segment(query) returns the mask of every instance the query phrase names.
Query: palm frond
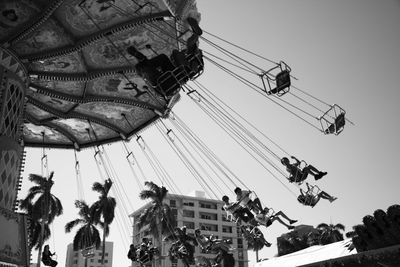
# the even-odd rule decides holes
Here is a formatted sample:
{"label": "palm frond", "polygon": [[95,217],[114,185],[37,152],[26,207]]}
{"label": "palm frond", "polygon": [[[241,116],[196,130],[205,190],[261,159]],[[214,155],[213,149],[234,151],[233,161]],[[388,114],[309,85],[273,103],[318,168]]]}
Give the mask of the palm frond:
{"label": "palm frond", "polygon": [[152,217],[151,209],[145,209],[140,215],[138,219],[137,226],[139,231],[141,229],[146,225],[147,225],[149,221],[148,218]]}
{"label": "palm frond", "polygon": [[81,219],[75,219],[75,220],[68,222],[65,226],[65,232],[68,233],[76,226],[80,224],[85,224],[85,220]]}
{"label": "palm frond", "polygon": [[155,192],[150,190],[142,190],[139,194],[139,198],[143,200],[152,199],[152,200],[156,200],[157,198],[157,196]]}
{"label": "palm frond", "polygon": [[343,224],[339,223],[335,225],[334,228],[340,230],[345,231],[345,226]]}
{"label": "palm frond", "polygon": [[92,189],[92,190],[101,194],[102,196],[105,192],[105,189],[103,185],[104,184],[98,183],[100,182],[95,182],[94,184],[93,182]]}
{"label": "palm frond", "polygon": [[35,195],[39,193],[43,193],[44,192],[43,187],[38,185],[39,186],[32,186],[30,189],[29,187],[28,194],[33,194]]}
{"label": "palm frond", "polygon": [[316,227],[319,228],[329,228],[329,225],[325,223],[321,223]]}
{"label": "palm frond", "polygon": [[42,186],[43,185],[47,182],[47,179],[44,177],[40,175],[34,174],[29,174],[29,175],[28,179],[32,182]]}
{"label": "palm frond", "polygon": [[156,192],[160,191],[159,190],[159,186],[151,181],[145,181],[145,186],[149,188],[149,190]]}

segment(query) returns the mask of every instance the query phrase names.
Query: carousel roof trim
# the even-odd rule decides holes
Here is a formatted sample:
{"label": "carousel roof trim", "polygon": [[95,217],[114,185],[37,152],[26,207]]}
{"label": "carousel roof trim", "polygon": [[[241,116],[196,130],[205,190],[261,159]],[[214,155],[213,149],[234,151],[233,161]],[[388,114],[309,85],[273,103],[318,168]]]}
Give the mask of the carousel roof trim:
{"label": "carousel roof trim", "polygon": [[[63,111],[58,110],[43,103],[29,96],[27,96],[27,103],[31,104],[45,111],[54,115],[59,118],[66,119],[72,119],[70,118],[84,120],[96,123],[112,130],[119,134],[123,134],[127,137],[127,133],[125,133],[122,129],[117,126],[107,122],[105,120],[98,118],[85,114],[80,113],[75,111],[69,111],[68,113],[64,113]],[[41,122],[40,119],[39,122]]]}
{"label": "carousel roof trim", "polygon": [[[74,145],[52,143],[34,142],[30,142],[24,141],[26,147],[33,147],[44,148],[42,147],[61,149],[76,149]],[[100,145],[112,143],[117,141],[121,141],[123,139],[119,136],[118,136],[107,139],[99,140],[92,141],[84,144],[77,143],[79,147],[80,150],[85,149]],[[157,116],[138,127],[131,132],[127,135],[127,139],[131,139],[129,138],[134,135],[134,134],[139,135],[149,127],[153,125],[159,118],[158,116]]]}
{"label": "carousel roof trim", "polygon": [[71,81],[80,81],[84,82],[89,81],[107,76],[119,74],[137,73],[135,66],[129,66],[127,67],[121,67],[109,69],[96,70],[88,71],[90,72],[74,73],[51,72],[47,71],[29,71],[30,78],[35,78],[45,80]]}
{"label": "carousel roof trim", "polygon": [[22,55],[19,57],[22,59],[28,60],[32,62],[67,55],[81,50],[92,43],[104,38],[108,38],[108,36],[114,34],[129,30],[136,27],[146,23],[150,23],[158,20],[162,20],[166,17],[172,17],[172,14],[168,11],[163,11],[157,13],[151,14],[141,17],[135,18],[129,21],[121,23],[99,31],[93,34],[84,37],[80,39],[73,45],[63,47],[34,54]]}
{"label": "carousel roof trim", "polygon": [[53,90],[48,89],[34,84],[30,84],[29,87],[33,89],[36,93],[38,93],[54,98],[68,101],[80,104],[95,102],[110,102],[124,104],[141,108],[154,111],[157,111],[161,113],[164,113],[166,109],[161,109],[156,106],[143,101],[136,100],[125,98],[109,96],[97,95],[92,95],[78,96],[65,93]]}

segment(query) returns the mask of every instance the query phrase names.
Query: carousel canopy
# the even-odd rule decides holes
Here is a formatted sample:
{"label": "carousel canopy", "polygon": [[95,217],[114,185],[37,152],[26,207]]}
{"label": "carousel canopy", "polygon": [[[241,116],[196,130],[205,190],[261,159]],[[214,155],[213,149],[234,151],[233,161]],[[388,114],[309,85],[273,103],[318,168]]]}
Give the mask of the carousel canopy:
{"label": "carousel canopy", "polygon": [[186,48],[186,41],[191,35],[190,27],[186,20],[187,16],[199,20],[200,16],[197,11],[195,0],[61,0],[2,0],[0,4],[0,44],[17,58],[26,68],[29,78],[25,97],[26,105],[24,116],[23,137],[25,145],[33,147],[73,148],[77,149],[124,139],[133,135],[162,116],[166,115],[179,98],[179,93],[167,98],[156,91],[148,82],[138,75],[135,66],[139,61],[127,52],[127,47],[133,46],[149,59],[161,54],[170,56],[173,50],[181,50]]}

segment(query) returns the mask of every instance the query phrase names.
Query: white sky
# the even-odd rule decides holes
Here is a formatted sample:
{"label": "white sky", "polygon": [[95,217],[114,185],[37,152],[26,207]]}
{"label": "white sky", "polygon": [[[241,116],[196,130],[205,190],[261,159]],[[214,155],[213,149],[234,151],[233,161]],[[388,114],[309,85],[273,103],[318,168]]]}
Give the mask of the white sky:
{"label": "white sky", "polygon": [[[298,204],[294,196],[225,135],[184,95],[174,110],[250,188],[254,189],[264,205],[283,211],[303,224],[342,223],[350,230],[352,226],[361,223],[362,217],[379,208],[384,209],[391,205],[399,202],[399,181],[396,165],[399,161],[400,144],[398,140],[400,107],[399,102],[400,46],[400,2],[395,0],[376,1],[372,0],[340,0],[336,1],[320,0],[254,0],[245,2],[236,0],[198,1],[198,9],[202,16],[201,26],[204,30],[275,61],[283,60],[291,66],[293,75],[300,80],[294,82],[296,86],[329,103],[337,103],[344,108],[355,126],[347,125],[343,133],[338,136],[325,136],[222,72],[214,69],[209,62],[199,81],[290,153],[329,173],[316,184],[339,199],[332,204],[323,200],[314,208],[304,207]],[[54,193],[63,203],[65,211],[63,216],[55,221],[53,229],[54,238],[49,243],[57,252],[60,266],[64,266],[67,244],[72,242],[73,234],[65,234],[63,228],[65,223],[76,218],[76,212],[73,203],[77,196],[73,151],[52,150],[48,152],[50,169],[55,171]],[[178,184],[178,192],[187,193],[201,188],[182,166],[170,148],[163,142],[155,129],[150,129],[141,134],[146,142]],[[134,209],[144,204],[137,196],[139,191],[126,162],[124,152],[120,144],[105,146]],[[85,193],[89,203],[97,199],[89,190],[92,183],[100,180],[93,158],[93,150],[79,152]],[[109,240],[114,242],[114,266],[128,266],[126,237],[121,239],[120,231],[114,222]],[[40,149],[27,149],[27,159],[21,198],[31,184],[25,179],[29,173],[40,173]],[[276,254],[276,238],[287,230],[277,223],[268,228],[264,233],[273,246],[260,252],[260,258],[270,257]],[[144,158],[138,146],[130,145],[145,166]],[[254,262],[254,253],[249,253],[251,267]],[[294,186],[288,185],[295,193],[298,189]],[[233,197],[233,191],[225,193]],[[153,175],[148,171],[150,181]],[[266,62],[265,68],[272,67]]]}

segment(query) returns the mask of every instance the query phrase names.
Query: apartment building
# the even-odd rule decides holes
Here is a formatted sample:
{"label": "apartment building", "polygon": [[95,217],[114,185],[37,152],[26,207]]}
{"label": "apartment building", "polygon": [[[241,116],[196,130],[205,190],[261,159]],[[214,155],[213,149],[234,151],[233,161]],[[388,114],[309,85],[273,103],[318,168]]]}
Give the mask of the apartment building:
{"label": "apartment building", "polygon": [[[240,231],[236,224],[227,220],[225,211],[222,211],[223,201],[205,198],[205,193],[200,191],[196,191],[192,194],[187,196],[183,195],[168,194],[165,201],[171,208],[173,213],[176,217],[177,225],[171,227],[179,227],[186,226],[188,234],[194,234],[194,230],[198,228],[201,229],[203,234],[211,235],[212,234],[218,238],[229,239],[232,241],[232,246],[236,248],[233,252],[236,262],[235,266],[240,267],[248,267],[248,257],[245,242],[240,233]],[[139,231],[135,226],[140,215],[150,204],[140,208],[130,215],[133,219],[133,243],[136,245],[140,243],[142,238],[146,237],[153,240],[153,244],[158,245],[158,240],[151,239],[149,228],[145,227]],[[180,267],[184,265],[181,262],[173,263],[165,256],[161,267]],[[204,256],[210,258],[216,257],[213,254],[202,254],[198,246],[196,247],[195,256]],[[169,243],[164,242],[162,245],[162,254],[166,255],[170,246]],[[138,266],[135,262],[132,267]]]}
{"label": "apartment building", "polygon": [[[72,243],[67,246],[67,250],[66,263],[65,267],[85,267],[85,259],[82,255],[81,251],[74,251]],[[99,247],[99,249],[94,249],[90,251],[91,257],[87,257],[87,267],[98,267],[102,266],[101,263],[102,251],[102,247]],[[113,242],[106,241],[105,248],[104,267],[112,267],[113,253]]]}

